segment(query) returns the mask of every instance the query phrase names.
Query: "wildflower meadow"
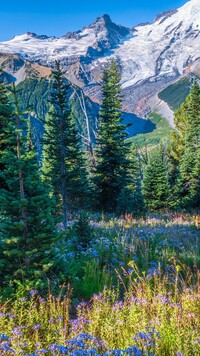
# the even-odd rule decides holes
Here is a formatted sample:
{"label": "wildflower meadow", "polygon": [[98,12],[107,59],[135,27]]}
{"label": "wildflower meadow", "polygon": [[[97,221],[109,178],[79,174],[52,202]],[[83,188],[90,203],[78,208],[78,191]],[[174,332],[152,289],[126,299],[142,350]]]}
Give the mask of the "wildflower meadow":
{"label": "wildflower meadow", "polygon": [[85,237],[77,236],[76,224],[72,222],[69,231],[70,238],[66,241],[65,236],[55,247],[57,263],[65,265],[65,276],[59,290],[55,288],[56,275],[49,282],[49,290],[44,294],[35,289],[23,289],[19,287],[17,294],[9,299],[2,297],[0,308],[0,355],[105,355],[136,355],[185,356],[200,355],[200,279],[199,228],[195,216],[180,214],[150,216],[136,220],[129,216],[118,218],[96,215],[88,222],[87,231],[90,237],[85,244]]}

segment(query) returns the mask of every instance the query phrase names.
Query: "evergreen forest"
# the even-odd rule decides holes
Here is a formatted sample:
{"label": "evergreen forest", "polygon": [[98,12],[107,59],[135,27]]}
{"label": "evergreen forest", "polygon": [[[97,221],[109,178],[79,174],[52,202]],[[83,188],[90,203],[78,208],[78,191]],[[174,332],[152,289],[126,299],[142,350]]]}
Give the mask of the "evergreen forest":
{"label": "evergreen forest", "polygon": [[[174,101],[182,95],[180,87],[169,86],[171,107],[176,109],[174,116],[175,129],[171,129],[168,138],[142,146],[131,140],[128,133],[129,125],[125,123],[122,113],[122,94],[120,72],[114,59],[104,71],[102,81],[100,110],[92,118],[91,104],[80,88],[76,88],[64,77],[60,63],[56,62],[49,80],[41,78],[40,86],[34,78],[17,85],[0,82],[0,334],[0,355],[84,355],[187,356],[200,355],[200,213],[200,88],[198,78],[187,84],[186,99],[178,108]],[[34,121],[32,115],[34,109],[42,120]],[[32,93],[29,98],[24,99],[31,87]],[[77,110],[76,102],[80,104],[81,112]],[[167,95],[166,89],[161,95]]]}

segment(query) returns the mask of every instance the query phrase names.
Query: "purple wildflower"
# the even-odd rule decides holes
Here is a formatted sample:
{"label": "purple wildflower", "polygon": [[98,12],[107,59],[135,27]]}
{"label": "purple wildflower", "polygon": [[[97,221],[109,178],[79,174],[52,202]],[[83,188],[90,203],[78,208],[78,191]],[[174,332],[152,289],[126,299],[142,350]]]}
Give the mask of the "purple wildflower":
{"label": "purple wildflower", "polygon": [[29,291],[30,296],[33,297],[38,294],[38,290],[33,289]]}
{"label": "purple wildflower", "polygon": [[37,324],[33,326],[32,329],[33,330],[37,330],[41,328],[41,324]]}

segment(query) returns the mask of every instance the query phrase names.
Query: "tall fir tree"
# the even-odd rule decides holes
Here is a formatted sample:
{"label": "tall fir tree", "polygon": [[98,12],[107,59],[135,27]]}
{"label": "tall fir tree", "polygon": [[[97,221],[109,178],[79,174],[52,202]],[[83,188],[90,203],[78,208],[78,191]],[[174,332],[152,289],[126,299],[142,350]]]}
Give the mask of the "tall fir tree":
{"label": "tall fir tree", "polygon": [[68,104],[68,93],[69,85],[67,81],[63,76],[59,62],[56,62],[56,68],[52,72],[52,90],[50,102],[51,103],[51,107],[46,119],[44,139],[43,156],[43,170],[44,178],[50,188],[52,196],[56,199],[58,211],[61,210],[63,217],[63,224],[66,229],[67,225],[67,214],[68,210],[81,209],[86,205],[88,189],[87,180],[87,175],[85,167],[85,162],[81,148],[81,144],[76,127],[75,121],[71,114]]}
{"label": "tall fir tree", "polygon": [[2,138],[6,148],[1,155],[0,162],[3,168],[0,174],[1,179],[6,182],[7,186],[1,185],[0,190],[1,214],[0,233],[1,261],[0,282],[3,283],[5,288],[13,281],[33,286],[40,284],[41,282],[54,266],[53,245],[61,234],[57,232],[56,221],[52,213],[55,208],[53,202],[49,197],[48,191],[41,179],[35,151],[34,150],[30,132],[28,133],[29,140],[24,133],[25,123],[20,112],[15,85],[11,91],[14,98],[14,106],[12,117],[5,118],[4,125],[2,132]]}
{"label": "tall fir tree", "polygon": [[187,112],[188,120],[188,127],[186,140],[189,141],[194,148],[197,148],[199,144],[200,136],[200,88],[198,84],[197,78],[195,78],[194,83],[191,90],[190,95],[189,103]]}
{"label": "tall fir tree", "polygon": [[[4,151],[6,150],[6,145],[5,138],[3,133],[7,120],[10,120],[12,116],[12,110],[11,105],[8,99],[8,92],[6,87],[3,82],[0,81],[0,160],[2,156]],[[3,177],[1,177],[0,180],[0,186],[3,187],[3,186],[6,187],[7,185],[5,181],[3,181]],[[3,172],[4,166],[3,162],[0,162],[0,173],[2,170]]]}
{"label": "tall fir tree", "polygon": [[179,198],[179,206],[187,208],[200,206],[200,141],[200,88],[198,84],[197,79],[195,80],[188,98],[186,102],[186,110],[185,114],[186,118],[186,129],[184,135],[184,142],[182,146],[182,154],[179,161],[178,172],[178,176],[176,184],[175,189]]}
{"label": "tall fir tree", "polygon": [[177,167],[183,153],[187,130],[188,130],[188,125],[187,114],[190,97],[188,96],[185,101],[175,113],[174,117],[174,121],[176,128],[176,130],[171,132],[171,141],[170,154],[172,160],[173,158],[174,165]]}
{"label": "tall fir tree", "polygon": [[176,189],[177,181],[179,174],[179,164],[184,151],[186,136],[188,129],[188,121],[187,117],[188,107],[190,99],[190,95],[188,95],[184,103],[182,103],[178,110],[177,109],[174,115],[174,122],[176,129],[170,134],[171,140],[171,144],[168,150],[169,162],[169,172],[170,184],[172,187],[174,195],[173,205],[176,207],[178,201],[178,197]]}
{"label": "tall fir tree", "polygon": [[144,213],[145,211],[144,201],[142,193],[142,176],[140,158],[139,152],[137,151],[135,147],[132,147],[130,151],[129,157],[130,161],[130,165],[127,177],[127,184],[121,191],[118,199],[117,212],[121,214],[127,213],[138,216]]}
{"label": "tall fir tree", "polygon": [[143,185],[143,194],[146,206],[149,210],[153,211],[169,207],[170,191],[170,187],[168,177],[168,172],[166,160],[161,148],[157,152],[153,152],[149,158],[146,168],[144,171]]}
{"label": "tall fir tree", "polygon": [[123,125],[123,120],[120,113],[121,107],[121,97],[120,74],[115,61],[112,61],[110,67],[104,71],[102,90],[102,102],[99,117],[99,126],[97,143],[95,176],[94,180],[97,203],[97,207],[107,212],[112,212],[116,211],[119,197],[120,194],[127,184],[128,172],[130,165],[130,160],[127,158],[130,151],[130,145],[126,140],[128,136],[127,131],[126,133],[127,125]]}

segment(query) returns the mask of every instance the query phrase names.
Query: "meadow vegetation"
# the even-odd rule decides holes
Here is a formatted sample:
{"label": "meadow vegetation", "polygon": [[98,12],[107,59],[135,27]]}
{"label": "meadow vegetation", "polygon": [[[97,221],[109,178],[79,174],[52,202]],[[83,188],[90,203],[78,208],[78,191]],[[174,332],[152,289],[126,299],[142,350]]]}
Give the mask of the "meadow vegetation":
{"label": "meadow vegetation", "polygon": [[[63,266],[63,284],[60,288],[60,292],[55,292],[56,276],[52,276],[48,293],[44,295],[33,289],[29,290],[19,289],[17,297],[1,302],[0,312],[1,354],[34,355],[139,355],[198,355],[200,351],[199,327],[200,311],[199,269],[200,265],[200,238],[197,217],[185,214],[153,214],[136,220],[130,214],[120,218],[109,216],[93,215],[92,220],[84,219],[86,235],[79,233],[79,219],[71,222],[68,239],[64,238],[55,248],[57,263]],[[90,239],[87,238],[89,232]]]}
{"label": "meadow vegetation", "polygon": [[[146,133],[138,134],[137,135],[130,138],[129,141],[133,143],[136,147],[141,149],[145,149],[145,147],[154,147],[162,142],[162,141],[169,142],[169,140],[170,134],[173,130],[167,120],[159,114],[155,112],[149,113],[149,117],[146,124],[144,128],[147,132]],[[148,128],[149,122],[151,125],[151,123],[155,124],[155,128],[152,132],[148,132]]]}

